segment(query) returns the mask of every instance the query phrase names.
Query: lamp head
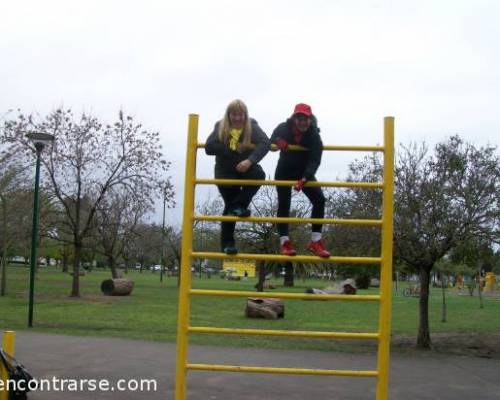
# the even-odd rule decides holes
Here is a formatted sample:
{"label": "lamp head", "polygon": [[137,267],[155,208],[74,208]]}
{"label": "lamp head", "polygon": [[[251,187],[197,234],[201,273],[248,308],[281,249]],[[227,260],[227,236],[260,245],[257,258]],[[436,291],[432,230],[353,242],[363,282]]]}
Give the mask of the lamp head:
{"label": "lamp head", "polygon": [[50,134],[42,132],[31,132],[27,134],[26,133],[26,137],[32,141],[35,147],[38,152],[41,152],[45,146],[54,141],[54,136]]}

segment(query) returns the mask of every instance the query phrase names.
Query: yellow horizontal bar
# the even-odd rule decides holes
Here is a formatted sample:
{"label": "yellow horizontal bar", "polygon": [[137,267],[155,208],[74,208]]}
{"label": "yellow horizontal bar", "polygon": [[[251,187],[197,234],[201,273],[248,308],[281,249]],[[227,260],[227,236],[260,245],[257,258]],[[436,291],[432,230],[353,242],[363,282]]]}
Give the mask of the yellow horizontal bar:
{"label": "yellow horizontal bar", "polygon": [[221,334],[253,335],[270,336],[308,337],[313,338],[353,339],[379,339],[379,333],[360,333],[338,332],[305,331],[272,330],[256,329],[242,329],[206,327],[189,327],[188,331],[192,333]]}
{"label": "yellow horizontal bar", "polygon": [[[324,145],[322,150],[331,151],[377,151],[382,152],[385,150],[383,146],[367,146],[345,145]],[[295,151],[306,151],[307,149],[301,146],[295,145],[289,145],[288,149]],[[196,148],[205,148],[205,143],[198,143]],[[277,146],[273,144],[271,147],[271,151],[279,150]]]}
{"label": "yellow horizontal bar", "polygon": [[241,253],[234,255],[228,255],[224,253],[214,252],[193,252],[191,257],[199,259],[201,258],[212,259],[248,259],[268,261],[294,261],[298,262],[323,263],[333,262],[338,263],[367,264],[376,264],[381,262],[381,257],[350,257],[332,256],[328,258],[324,258],[317,256],[309,256],[303,255],[289,256],[273,254],[263,254]]}
{"label": "yellow horizontal bar", "polygon": [[[223,185],[256,186],[294,186],[297,181],[277,180],[257,180],[235,179],[194,179],[195,184],[202,184],[206,185],[210,184]],[[319,182],[310,181],[304,186],[315,187],[334,187],[374,189],[383,189],[383,183],[379,182]]]}
{"label": "yellow horizontal bar", "polygon": [[337,376],[368,377],[378,377],[378,371],[370,371],[338,370],[311,369],[295,368],[286,368],[264,367],[236,366],[229,365],[195,364],[186,364],[186,369],[192,370],[205,371],[234,372],[259,373],[284,374],[305,375]]}
{"label": "yellow horizontal bar", "polygon": [[343,146],[337,145],[324,145],[322,150],[335,151],[363,151],[384,152],[385,148],[382,146],[363,146],[347,145]]}
{"label": "yellow horizontal bar", "polygon": [[352,301],[380,301],[380,295],[354,295],[332,294],[318,294],[300,293],[278,292],[266,292],[244,291],[207,290],[201,289],[190,289],[189,293],[192,295],[217,296],[226,297],[247,297],[270,298],[292,299],[311,300],[329,300]]}
{"label": "yellow horizontal bar", "polygon": [[382,220],[370,219],[332,219],[326,218],[322,219],[318,218],[296,218],[274,217],[251,217],[241,218],[233,216],[223,216],[201,215],[195,215],[192,219],[199,221],[221,221],[252,222],[261,223],[265,222],[274,223],[298,223],[325,224],[348,225],[355,225],[378,226],[382,226]]}

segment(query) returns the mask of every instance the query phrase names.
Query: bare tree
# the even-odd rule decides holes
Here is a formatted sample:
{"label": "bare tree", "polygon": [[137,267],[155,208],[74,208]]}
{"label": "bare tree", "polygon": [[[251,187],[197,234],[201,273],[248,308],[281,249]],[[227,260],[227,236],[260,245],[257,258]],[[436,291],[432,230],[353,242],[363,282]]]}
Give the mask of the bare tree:
{"label": "bare tree", "polygon": [[118,186],[111,189],[106,197],[97,209],[96,216],[96,231],[98,232],[99,242],[98,251],[106,257],[113,278],[118,278],[118,274],[116,266],[116,261],[124,255],[126,246],[128,246],[136,227],[141,220],[152,208],[151,199],[138,191],[132,191],[123,186]]}
{"label": "bare tree", "polygon": [[103,125],[97,118],[84,114],[79,119],[75,118],[71,110],[58,109],[39,122],[34,117],[21,114],[4,124],[4,130],[9,139],[16,142],[24,152],[32,151],[31,144],[25,139],[24,132],[36,130],[53,134],[55,138],[53,147],[48,149],[43,164],[48,174],[48,182],[45,182],[45,190],[58,201],[61,210],[71,230],[74,251],[73,270],[73,278],[71,296],[80,296],[79,273],[81,256],[85,238],[89,236],[93,225],[95,214],[111,189],[120,186],[137,189],[152,197],[159,197],[158,181],[164,180],[170,164],[164,160],[160,151],[159,134],[143,129],[141,125],[134,122],[132,116],[126,116],[120,111],[116,122],[111,125]]}
{"label": "bare tree", "polygon": [[431,344],[428,309],[430,274],[436,262],[454,248],[458,246],[470,237],[483,237],[498,241],[499,216],[498,199],[500,188],[500,173],[499,158],[492,146],[476,149],[473,145],[465,143],[457,136],[453,136],[447,141],[436,145],[433,155],[429,155],[426,145],[405,147],[401,149],[396,169],[395,220],[395,247],[398,257],[415,270],[419,272],[421,288],[419,307],[419,326],[417,344],[418,348],[429,348]]}
{"label": "bare tree", "polygon": [[157,225],[144,222],[139,222],[133,231],[128,242],[128,247],[124,250],[126,253],[128,258],[134,259],[141,264],[141,271],[157,261],[159,257],[161,246],[161,227]]}
{"label": "bare tree", "polygon": [[[1,271],[0,278],[1,282],[0,287],[0,296],[4,296],[6,292],[7,278],[7,259],[9,250],[11,246],[16,240],[20,241],[19,233],[26,225],[13,220],[18,219],[20,213],[26,215],[28,209],[26,199],[27,180],[28,169],[31,165],[23,165],[19,159],[15,154],[15,146],[2,134],[0,137],[0,198],[1,208],[0,212],[1,216],[0,230],[2,259],[0,265]],[[16,207],[18,212],[13,212]]]}
{"label": "bare tree", "polygon": [[[499,159],[492,147],[478,149],[455,136],[435,147],[434,154],[430,154],[425,144],[400,148],[396,167],[394,231],[395,257],[404,263],[410,271],[419,273],[421,288],[419,307],[419,327],[416,346],[429,349],[431,343],[428,316],[428,306],[430,275],[435,264],[452,250],[470,241],[470,237],[483,237],[490,241],[498,241],[498,203],[500,177],[499,172]],[[381,192],[370,190],[349,189],[342,192],[336,190],[329,193],[328,216],[346,218],[379,218],[381,211]],[[380,235],[377,228],[366,228],[337,226],[332,231],[336,254],[352,255],[376,255],[380,250]],[[371,155],[351,165],[348,180],[373,182],[382,180],[382,168],[378,156]]]}
{"label": "bare tree", "polygon": [[[193,227],[194,231],[194,248],[198,251],[208,251],[215,252],[220,251],[219,231],[221,223],[209,221],[194,221]],[[201,201],[196,204],[195,208],[198,215],[221,215],[224,207],[222,199],[218,197],[214,200],[210,196]],[[207,264],[207,260],[200,259],[194,260],[195,266],[201,277],[202,271],[202,266]],[[221,260],[214,260],[213,263],[219,263]]]}
{"label": "bare tree", "polygon": [[[352,219],[380,219],[382,211],[382,193],[378,189],[344,188],[340,189],[336,188],[326,190],[327,203],[326,208],[326,214],[329,218]],[[345,256],[380,256],[381,234],[379,227],[367,226],[339,225],[332,225],[325,231],[332,245],[332,250],[336,255]],[[378,182],[382,181],[383,169],[380,157],[377,153],[373,153],[360,160],[356,160],[349,165],[349,172],[345,182]],[[333,264],[334,269],[343,277],[366,275],[379,277],[379,266],[345,264],[339,265]]]}

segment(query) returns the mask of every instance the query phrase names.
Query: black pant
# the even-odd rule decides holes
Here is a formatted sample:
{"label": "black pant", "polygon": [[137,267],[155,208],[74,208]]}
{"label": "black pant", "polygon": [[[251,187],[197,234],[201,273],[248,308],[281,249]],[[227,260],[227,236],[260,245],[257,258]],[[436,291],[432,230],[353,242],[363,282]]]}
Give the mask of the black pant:
{"label": "black pant", "polygon": [[[311,218],[324,218],[325,202],[325,198],[322,189],[319,187],[304,187],[302,190],[312,204],[312,209]],[[278,200],[278,217],[289,217],[291,204],[291,187],[287,187],[277,186]],[[298,180],[302,178],[303,171],[289,170],[278,164],[275,175],[275,180]],[[289,229],[289,225],[285,223],[278,223],[278,231],[280,236],[288,236]],[[312,232],[322,232],[322,224],[312,224]],[[313,177],[310,181],[317,181]]]}
{"label": "black pant", "polygon": [[[257,192],[261,186],[223,186],[217,185],[218,189],[224,201],[225,206],[224,208],[223,215],[227,215],[229,210],[237,207],[248,208],[249,205],[253,197]],[[240,173],[235,170],[228,170],[216,166],[215,171],[215,179],[240,179],[265,180],[265,174],[260,165],[254,164],[244,173]],[[234,245],[234,238],[235,222],[221,222],[221,247],[223,248],[228,245]]]}

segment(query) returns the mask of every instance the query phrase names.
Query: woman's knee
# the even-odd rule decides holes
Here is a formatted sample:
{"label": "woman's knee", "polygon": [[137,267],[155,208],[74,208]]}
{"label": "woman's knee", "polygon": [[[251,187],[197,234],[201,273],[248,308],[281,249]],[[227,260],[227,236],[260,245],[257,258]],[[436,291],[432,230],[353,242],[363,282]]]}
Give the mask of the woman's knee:
{"label": "woman's knee", "polygon": [[266,175],[263,169],[257,164],[252,169],[251,174],[253,179],[264,180],[266,177]]}

